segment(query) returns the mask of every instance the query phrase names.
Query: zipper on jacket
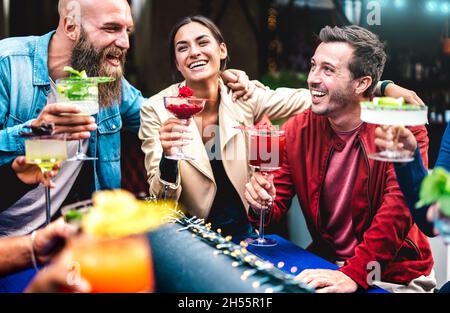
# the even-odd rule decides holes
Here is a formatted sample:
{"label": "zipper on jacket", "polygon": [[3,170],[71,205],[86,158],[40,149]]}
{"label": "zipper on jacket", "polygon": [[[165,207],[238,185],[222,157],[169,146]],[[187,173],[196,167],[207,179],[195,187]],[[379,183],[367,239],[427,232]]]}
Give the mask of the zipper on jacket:
{"label": "zipper on jacket", "polygon": [[326,177],[326,173],[329,166],[330,161],[335,149],[334,150],[334,146],[332,146],[329,155],[327,159],[325,171],[321,181],[320,188],[318,196],[318,208],[317,212],[318,212],[316,220],[317,230],[320,232],[318,233],[322,233],[322,224],[321,217],[320,213],[321,195],[323,189],[324,181]]}
{"label": "zipper on jacket", "polygon": [[417,246],[412,240],[407,237],[405,239],[406,242],[410,243],[410,244],[414,249],[417,254],[418,257],[422,257],[421,256],[420,252]]}
{"label": "zipper on jacket", "polygon": [[[362,150],[368,173],[368,180],[366,186],[367,186],[366,190],[367,194],[369,209],[369,217],[362,230],[364,232],[369,226],[373,218],[373,210],[371,201],[370,197],[369,186],[371,177],[371,173],[368,159],[367,154],[362,141],[359,135],[358,136],[358,140],[360,144]],[[362,236],[359,237],[360,241],[362,241]]]}

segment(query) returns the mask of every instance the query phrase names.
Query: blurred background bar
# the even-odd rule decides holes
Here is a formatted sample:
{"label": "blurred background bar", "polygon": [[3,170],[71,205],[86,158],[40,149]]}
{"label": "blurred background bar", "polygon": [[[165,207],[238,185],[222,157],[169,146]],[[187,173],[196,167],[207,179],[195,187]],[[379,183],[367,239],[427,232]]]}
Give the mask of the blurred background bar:
{"label": "blurred background bar", "polygon": [[6,14],[7,11],[5,7],[6,5],[6,1],[3,0],[4,3],[0,3],[0,38],[2,38],[6,37],[7,32],[8,33],[6,28],[8,24],[8,22]]}
{"label": "blurred background bar", "polygon": [[[132,46],[129,52],[126,77],[148,97],[180,78],[171,73],[168,58],[168,35],[172,26],[180,17],[195,14],[202,14],[213,19],[223,32],[228,44],[231,60],[230,67],[245,70],[251,78],[257,79],[274,88],[279,86],[296,87],[306,86],[309,62],[316,45],[315,36],[324,25],[358,24],[376,33],[386,42],[389,57],[383,78],[392,80],[405,87],[416,91],[429,107],[430,168],[434,167],[441,136],[450,117],[450,39],[449,34],[450,0],[244,0],[173,0],[167,1],[145,0],[131,0],[136,30],[131,39]],[[2,0],[1,10],[0,37],[31,35],[41,35],[56,27],[58,21],[57,10],[58,0]],[[146,193],[147,187],[140,178],[143,167],[124,166],[125,173],[132,172],[124,177],[127,188],[136,193]],[[130,164],[143,164],[138,160],[143,156],[136,152],[126,154],[125,162],[130,158]],[[129,151],[139,142],[125,134],[130,144],[123,147]]]}

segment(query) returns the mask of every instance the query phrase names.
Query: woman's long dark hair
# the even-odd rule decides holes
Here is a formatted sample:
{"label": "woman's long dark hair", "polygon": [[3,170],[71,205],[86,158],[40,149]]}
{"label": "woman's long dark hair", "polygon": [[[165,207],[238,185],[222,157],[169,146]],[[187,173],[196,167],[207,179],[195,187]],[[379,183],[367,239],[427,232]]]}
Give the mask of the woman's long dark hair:
{"label": "woman's long dark hair", "polygon": [[[225,43],[225,41],[221,32],[217,26],[211,20],[206,17],[200,15],[191,16],[185,17],[178,21],[172,29],[170,33],[169,42],[169,50],[170,62],[171,66],[174,76],[178,76],[178,71],[176,65],[175,49],[175,45],[174,41],[176,34],[181,27],[187,24],[194,22],[198,23],[204,26],[210,30],[213,36],[216,40],[218,44]],[[223,71],[227,68],[227,63],[229,60],[228,55],[225,59],[221,60],[220,70]]]}

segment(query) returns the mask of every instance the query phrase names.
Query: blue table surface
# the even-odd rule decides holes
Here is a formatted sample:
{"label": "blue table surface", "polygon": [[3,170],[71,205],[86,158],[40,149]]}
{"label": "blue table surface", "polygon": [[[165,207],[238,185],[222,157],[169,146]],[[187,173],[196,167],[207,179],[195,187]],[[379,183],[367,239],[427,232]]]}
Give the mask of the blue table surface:
{"label": "blue table surface", "polygon": [[[304,249],[297,246],[291,242],[277,235],[268,235],[267,238],[275,239],[278,243],[276,246],[270,247],[261,247],[249,245],[246,249],[265,260],[269,261],[276,266],[282,261],[285,265],[279,269],[292,274],[295,275],[306,269],[329,269],[334,270],[339,269],[337,265],[326,260]],[[373,287],[366,291],[369,293],[388,293],[387,291],[378,287]],[[233,241],[238,242],[244,238],[237,238]],[[292,268],[297,269],[293,272],[290,272]]]}
{"label": "blue table surface", "polygon": [[21,293],[25,290],[27,285],[31,282],[32,278],[35,276],[36,272],[35,268],[30,268],[4,277],[0,277],[0,293]]}
{"label": "blue table surface", "polygon": [[[269,235],[266,237],[274,239],[279,243],[273,247],[266,247],[248,246],[248,250],[261,258],[271,262],[276,265],[281,261],[285,265],[279,269],[292,274],[298,274],[305,269],[329,269],[334,270],[338,269],[338,266],[325,260],[324,259],[297,246],[291,242],[277,235]],[[0,277],[0,293],[18,293],[23,292],[36,273],[35,269],[27,269],[17,273],[3,277]],[[387,291],[377,287],[373,287],[366,292],[371,293],[387,293]],[[238,242],[243,238],[236,238],[232,241]],[[295,272],[290,272],[293,267],[297,269]]]}

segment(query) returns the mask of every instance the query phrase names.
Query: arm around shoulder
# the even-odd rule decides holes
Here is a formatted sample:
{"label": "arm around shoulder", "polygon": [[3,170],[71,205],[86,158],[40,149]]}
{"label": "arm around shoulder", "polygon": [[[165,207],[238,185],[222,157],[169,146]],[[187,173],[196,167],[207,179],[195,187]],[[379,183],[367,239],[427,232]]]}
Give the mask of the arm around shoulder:
{"label": "arm around shoulder", "polygon": [[271,119],[283,119],[300,113],[311,106],[311,96],[309,90],[307,89],[279,88],[275,90],[257,88],[254,93],[254,94],[248,101],[251,105],[255,116],[255,120],[259,120],[263,115],[267,115]]}

